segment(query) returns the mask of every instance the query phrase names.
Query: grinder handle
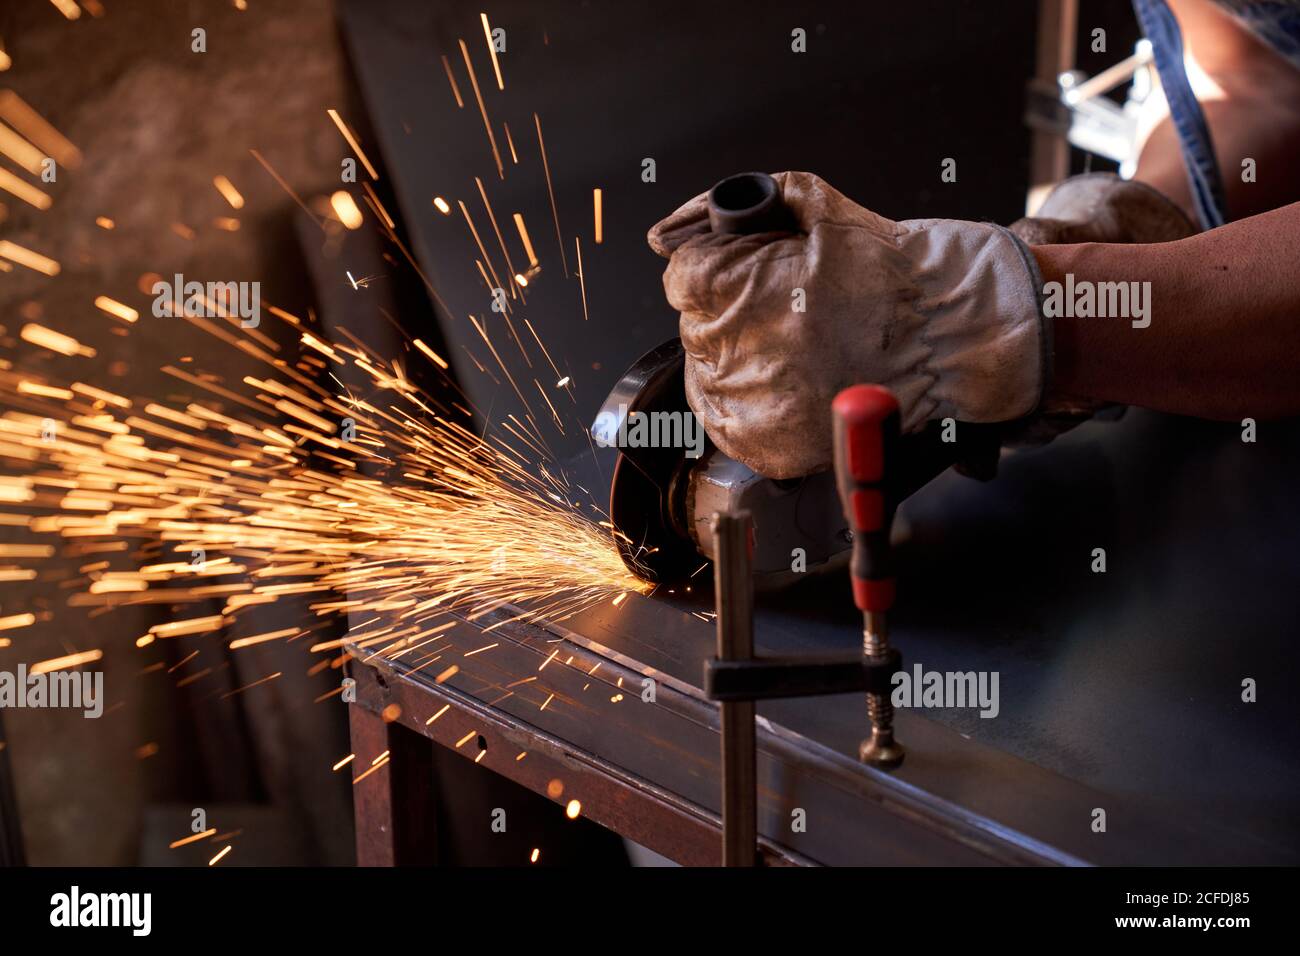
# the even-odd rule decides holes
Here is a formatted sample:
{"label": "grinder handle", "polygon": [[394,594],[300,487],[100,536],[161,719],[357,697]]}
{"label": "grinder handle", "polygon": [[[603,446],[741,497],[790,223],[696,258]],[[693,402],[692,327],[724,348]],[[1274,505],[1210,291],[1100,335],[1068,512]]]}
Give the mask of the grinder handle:
{"label": "grinder handle", "polygon": [[900,413],[897,401],[888,389],[874,385],[856,385],[841,391],[832,403],[834,426],[834,457],[837,486],[846,517],[854,534],[851,573],[855,603],[864,612],[882,613],[892,608],[895,594],[894,571],[889,539],[895,505],[887,480],[889,463],[896,457],[900,427]]}
{"label": "grinder handle", "polygon": [[798,225],[792,212],[783,202],[779,186],[770,174],[759,172],[748,172],[727,177],[715,185],[708,193],[708,209],[711,230],[715,233],[737,235],[770,232],[798,232]]}

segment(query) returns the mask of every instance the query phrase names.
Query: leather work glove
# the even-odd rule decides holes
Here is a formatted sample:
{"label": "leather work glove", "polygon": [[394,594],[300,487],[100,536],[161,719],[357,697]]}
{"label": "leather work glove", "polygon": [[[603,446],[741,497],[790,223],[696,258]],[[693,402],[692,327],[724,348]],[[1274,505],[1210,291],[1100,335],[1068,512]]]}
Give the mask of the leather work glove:
{"label": "leather work glove", "polygon": [[[1030,246],[1092,242],[1119,243],[1152,243],[1172,241],[1192,236],[1198,229],[1181,209],[1155,189],[1143,183],[1121,179],[1113,173],[1093,173],[1072,177],[1057,184],[1033,217],[1022,218],[1008,228]],[[1037,414],[1009,430],[1003,441],[1010,445],[1041,445],[1098,414],[1117,419],[1127,407],[1049,392]]]}
{"label": "leather work glove", "polygon": [[1029,245],[1039,245],[1093,242],[1118,243],[1154,243],[1172,241],[1193,235],[1198,230],[1181,209],[1155,189],[1143,183],[1120,178],[1112,173],[1092,173],[1071,177],[1056,185],[1033,217],[1022,218],[1009,227]]}
{"label": "leather work glove", "polygon": [[903,431],[917,431],[929,420],[950,417],[965,422],[1002,422],[1027,416],[1039,406],[1048,376],[1051,337],[1040,310],[1041,279],[1029,248],[1008,230],[992,224],[936,219],[894,222],[862,208],[810,173],[776,173],[783,200],[798,222],[799,234],[720,235],[709,232],[706,194],[699,195],[650,230],[647,241],[656,252],[670,259],[663,280],[669,303],[681,313],[680,332],[686,355],[685,382],[688,401],[714,443],[725,453],[770,478],[793,478],[824,469],[832,463],[831,400],[845,387],[866,381],[891,388],[900,403]]}

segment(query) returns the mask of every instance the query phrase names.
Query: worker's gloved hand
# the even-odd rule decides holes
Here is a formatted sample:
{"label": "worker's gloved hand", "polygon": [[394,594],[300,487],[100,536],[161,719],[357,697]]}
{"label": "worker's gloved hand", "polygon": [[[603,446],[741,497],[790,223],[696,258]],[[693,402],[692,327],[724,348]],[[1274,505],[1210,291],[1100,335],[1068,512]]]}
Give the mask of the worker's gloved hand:
{"label": "worker's gloved hand", "polygon": [[[1136,181],[1124,180],[1112,173],[1096,173],[1074,176],[1056,185],[1034,217],[1022,218],[1008,228],[1030,246],[1092,242],[1132,244],[1174,241],[1194,234],[1198,229],[1176,205],[1152,187]],[[1049,391],[1037,413],[1007,431],[1005,443],[1015,445],[1040,445],[1096,415],[1118,417],[1125,407]]]}
{"label": "worker's gloved hand", "polygon": [[1021,418],[1036,410],[1044,390],[1048,336],[1039,306],[1040,279],[1030,250],[1008,230],[991,224],[936,219],[895,222],[865,210],[810,173],[792,172],[774,176],[801,232],[735,236],[710,233],[705,194],[695,198],[653,228],[647,237],[653,250],[670,259],[663,279],[669,303],[681,312],[680,331],[687,356],[685,375],[687,399],[717,447],[762,475],[778,478],[799,477],[830,466],[832,461],[831,400],[846,386],[866,382],[888,386],[899,400],[904,431],[918,430],[928,420],[950,417],[966,422],[998,422]]}

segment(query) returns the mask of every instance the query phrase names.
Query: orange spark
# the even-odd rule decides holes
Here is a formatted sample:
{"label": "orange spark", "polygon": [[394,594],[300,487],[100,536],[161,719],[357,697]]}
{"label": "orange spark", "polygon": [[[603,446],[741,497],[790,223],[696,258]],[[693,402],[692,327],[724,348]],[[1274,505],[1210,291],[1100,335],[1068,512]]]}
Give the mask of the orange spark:
{"label": "orange spark", "polygon": [[208,863],[209,867],[216,864],[227,855],[231,852],[233,846],[228,844],[211,859]]}
{"label": "orange spark", "polygon": [[458,108],[463,108],[464,104],[449,61],[447,55],[442,55],[441,59]]}
{"label": "orange spark", "polygon": [[139,317],[139,313],[134,309],[110,297],[101,295],[94,300],[94,305],[106,313],[127,323],[135,323]]}
{"label": "orange spark", "polygon": [[413,344],[443,370],[450,368],[447,362],[431,349],[420,339],[414,339]]}
{"label": "orange spark", "polygon": [[49,276],[58,275],[61,270],[59,263],[50,258],[7,240],[0,240],[0,257]]}
{"label": "orange spark", "polygon": [[[40,210],[47,210],[52,204],[52,199],[48,194],[24,181],[7,170],[0,167],[0,188]],[[4,127],[0,127],[1,133]]]}
{"label": "orange spark", "polygon": [[97,649],[68,655],[35,663],[29,669],[29,674],[42,674],[79,666],[86,663],[91,663],[101,660],[103,656],[103,651]]}
{"label": "orange spark", "polygon": [[580,283],[580,289],[582,301],[584,322],[588,321],[587,301],[585,291],[585,274],[583,268],[580,241],[580,237],[575,236],[575,245],[577,252],[577,273]]}
{"label": "orange spark", "polygon": [[564,274],[568,277],[567,263],[554,194],[539,116],[535,111],[534,117],[540,152],[542,158],[544,172],[554,220],[557,242],[559,246]]}
{"label": "orange spark", "polygon": [[21,339],[39,347],[67,356],[78,356],[95,357],[96,350],[81,343],[71,337],[34,323],[30,323],[23,326],[20,332]]}
{"label": "orange spark", "polygon": [[492,61],[498,87],[499,90],[504,90],[504,84],[501,71],[492,37],[488,19],[486,13],[480,13],[481,19],[484,30],[485,38]]}
{"label": "orange spark", "polygon": [[79,18],[82,11],[73,0],[50,0],[53,6],[69,20],[75,20]]}
{"label": "orange spark", "polygon": [[228,646],[230,650],[235,650],[252,645],[296,635],[302,633],[301,628],[295,627],[283,629],[232,641]]}
{"label": "orange spark", "polygon": [[522,216],[520,213],[514,213],[513,217],[523,245],[531,266],[535,267],[539,264]]}
{"label": "orange spark", "polygon": [[56,160],[57,164],[75,170],[81,165],[82,156],[79,150],[11,89],[0,90],[0,118],[38,148],[43,154]]}
{"label": "orange spark", "polygon": [[169,849],[175,849],[210,837],[217,833],[216,828],[210,828],[188,837],[177,840],[169,844]]}
{"label": "orange spark", "polygon": [[242,209],[245,203],[244,197],[225,175],[216,175],[213,180],[213,185],[232,208],[236,210]]}
{"label": "orange spark", "polygon": [[371,179],[377,181],[379,177],[376,171],[362,150],[351,130],[335,109],[328,109],[327,113],[352,150],[365,168]]}

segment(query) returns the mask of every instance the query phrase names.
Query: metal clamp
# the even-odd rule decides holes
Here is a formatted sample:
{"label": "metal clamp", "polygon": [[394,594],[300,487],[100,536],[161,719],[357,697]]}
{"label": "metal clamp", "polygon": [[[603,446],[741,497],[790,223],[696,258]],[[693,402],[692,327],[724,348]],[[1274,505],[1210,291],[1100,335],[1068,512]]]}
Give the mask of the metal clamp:
{"label": "metal clamp", "polygon": [[[733,514],[719,513],[712,516],[717,624],[717,657],[704,663],[704,689],[707,699],[719,701],[722,765],[723,866],[753,866],[757,864],[757,773],[755,701],[856,692],[865,692],[872,701],[888,701],[893,675],[901,669],[902,661],[898,650],[887,646],[878,654],[865,653],[851,657],[755,657],[753,647],[752,519],[748,510]],[[870,738],[862,742],[861,754],[877,745],[882,724],[877,721]]]}

